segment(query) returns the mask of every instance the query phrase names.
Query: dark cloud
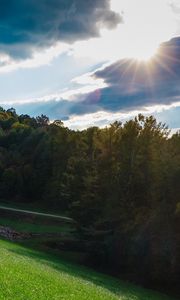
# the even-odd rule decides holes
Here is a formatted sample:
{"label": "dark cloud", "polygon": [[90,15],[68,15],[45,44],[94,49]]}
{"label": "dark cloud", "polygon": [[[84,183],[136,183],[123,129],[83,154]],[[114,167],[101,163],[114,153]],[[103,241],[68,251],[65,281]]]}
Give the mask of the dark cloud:
{"label": "dark cloud", "polygon": [[[43,102],[44,101],[29,103],[18,104],[12,105],[12,106],[16,108],[16,109],[19,114],[23,114],[27,113],[32,116],[37,116],[43,114],[47,115],[51,120],[59,119],[64,120],[65,120],[69,119],[70,115],[70,111],[74,110],[73,109],[74,103],[70,102],[71,101],[62,100],[58,101],[52,100],[51,101]],[[11,107],[8,105],[3,105],[3,107],[7,108]]]}
{"label": "dark cloud", "polygon": [[110,9],[110,0],[0,0],[0,51],[8,54],[14,58],[23,58],[31,55],[32,49],[51,45],[57,41],[64,41],[71,43],[75,41],[97,36],[99,35],[99,31],[100,27],[113,28],[121,21],[121,17]]}
{"label": "dark cloud", "polygon": [[101,110],[116,112],[117,111],[128,111],[155,105],[167,105],[180,100],[180,38],[175,38],[165,43],[160,46],[159,52],[149,63],[136,61],[136,60],[129,59],[121,60],[103,69],[96,72],[93,76],[98,79],[103,79],[108,86],[85,95],[79,95],[79,114]]}
{"label": "dark cloud", "polygon": [[169,105],[178,101],[180,101],[180,37],[179,37],[162,44],[160,48],[159,53],[150,63],[138,62],[134,60],[121,60],[109,66],[94,73],[92,76],[98,79],[103,79],[108,86],[90,93],[76,95],[75,99],[72,101],[61,100],[58,102],[54,100],[47,102],[36,103],[16,106],[19,112],[28,112],[33,115],[44,113],[50,116],[51,119],[67,119],[73,115],[81,115],[100,111],[113,112],[127,112],[144,108],[149,106],[160,105]]}

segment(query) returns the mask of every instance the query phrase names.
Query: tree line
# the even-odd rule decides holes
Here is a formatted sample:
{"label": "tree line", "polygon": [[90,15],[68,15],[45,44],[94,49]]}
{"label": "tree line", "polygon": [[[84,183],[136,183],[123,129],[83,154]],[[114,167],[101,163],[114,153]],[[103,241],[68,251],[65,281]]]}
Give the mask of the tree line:
{"label": "tree line", "polygon": [[32,204],[70,215],[77,221],[80,236],[89,242],[89,259],[96,264],[107,270],[111,270],[129,279],[172,286],[177,285],[180,272],[180,236],[179,232],[180,224],[180,132],[171,136],[166,124],[158,123],[153,116],[146,117],[139,115],[123,124],[117,121],[104,128],[93,127],[80,131],[71,130],[63,126],[62,121],[58,120],[50,123],[48,117],[43,115],[34,118],[27,115],[18,115],[13,108],[6,110],[0,107],[0,195],[1,201]]}

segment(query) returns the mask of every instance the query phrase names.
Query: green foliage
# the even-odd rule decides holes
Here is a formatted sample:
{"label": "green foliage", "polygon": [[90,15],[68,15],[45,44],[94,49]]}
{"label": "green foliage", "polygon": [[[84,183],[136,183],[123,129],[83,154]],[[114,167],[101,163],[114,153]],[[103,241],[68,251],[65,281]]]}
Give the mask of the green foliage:
{"label": "green foliage", "polygon": [[107,269],[112,269],[119,274],[125,274],[127,278],[141,282],[146,281],[161,285],[173,285],[177,284],[179,276],[180,257],[179,253],[180,241],[179,233],[180,221],[179,217],[180,189],[179,181],[180,175],[180,134],[178,133],[169,138],[169,129],[164,124],[158,123],[153,116],[147,117],[140,115],[124,124],[116,122],[107,127],[102,129],[94,127],[81,131],[74,131],[64,127],[61,121],[57,120],[50,124],[48,117],[42,115],[36,118],[25,115],[18,116],[13,109],[7,110],[0,109],[0,191],[1,199],[16,203],[21,201],[63,213],[68,213],[77,221],[80,234],[82,239],[88,238],[89,244],[89,260]]}
{"label": "green foliage", "polygon": [[72,228],[73,227],[68,224],[58,225],[60,224],[51,225],[53,224],[47,224],[47,221],[44,225],[41,218],[39,221],[35,220],[34,221],[29,219],[28,221],[26,220],[22,220],[22,218],[21,217],[21,222],[19,222],[19,219],[12,219],[10,216],[9,218],[1,217],[0,220],[0,226],[3,226],[13,228],[13,230],[20,231],[18,232],[37,233],[54,233],[69,232],[73,230]]}

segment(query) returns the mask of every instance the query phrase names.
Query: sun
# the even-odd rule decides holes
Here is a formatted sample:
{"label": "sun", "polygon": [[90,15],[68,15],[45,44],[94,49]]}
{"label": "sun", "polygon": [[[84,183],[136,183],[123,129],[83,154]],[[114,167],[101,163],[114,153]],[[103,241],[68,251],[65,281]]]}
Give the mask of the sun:
{"label": "sun", "polygon": [[132,53],[132,58],[136,59],[140,61],[148,61],[150,60],[157,55],[159,46],[158,45],[148,44],[142,43],[140,44],[135,46]]}
{"label": "sun", "polygon": [[118,13],[122,16],[122,22],[117,27],[110,30],[107,28],[102,28],[100,31],[100,35],[91,39],[76,42],[72,47],[73,51],[72,52],[75,57],[84,58],[89,61],[93,61],[93,63],[99,63],[99,61],[114,61],[127,58],[131,58],[143,61],[149,61],[158,52],[158,48],[160,44],[172,38],[172,37],[176,31],[176,27],[172,10],[165,0],[153,0],[149,1],[141,0],[110,0],[112,10]]}
{"label": "sun", "polygon": [[162,0],[153,0],[149,1],[141,0],[111,0],[111,8],[122,15],[123,21],[119,26],[117,30],[117,37],[113,39],[116,44],[113,48],[118,49],[120,57],[124,56],[146,61],[152,58],[157,52],[159,45],[163,42],[170,39],[176,31],[176,26],[173,13],[171,7],[168,3],[168,1]]}

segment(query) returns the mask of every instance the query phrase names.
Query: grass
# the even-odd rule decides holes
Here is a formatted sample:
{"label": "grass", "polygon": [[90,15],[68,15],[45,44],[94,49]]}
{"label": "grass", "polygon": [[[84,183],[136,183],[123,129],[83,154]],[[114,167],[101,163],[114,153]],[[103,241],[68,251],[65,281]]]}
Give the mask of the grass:
{"label": "grass", "polygon": [[0,256],[1,260],[0,267],[0,299],[7,300],[80,300],[113,300],[117,299],[126,300],[168,300],[173,299],[158,293],[137,287],[133,285],[119,281],[111,277],[97,273],[89,269],[75,265],[59,259],[58,257],[41,252],[29,249],[16,244],[1,240],[0,241]]}
{"label": "grass", "polygon": [[57,225],[47,224],[37,224],[37,220],[34,224],[31,219],[28,223],[28,221],[22,220],[20,221],[16,219],[13,219],[2,217],[0,219],[0,226],[4,226],[9,227],[15,230],[22,232],[41,233],[59,233],[64,232],[62,233],[67,233],[72,230],[72,228],[70,224]]}

